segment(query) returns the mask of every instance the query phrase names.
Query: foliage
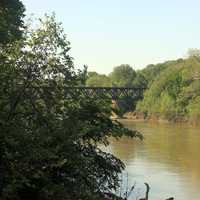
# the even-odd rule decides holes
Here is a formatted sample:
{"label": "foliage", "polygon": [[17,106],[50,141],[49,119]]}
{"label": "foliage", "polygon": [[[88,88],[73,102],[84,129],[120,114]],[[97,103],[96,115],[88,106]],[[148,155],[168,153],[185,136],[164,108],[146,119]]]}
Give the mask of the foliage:
{"label": "foliage", "polygon": [[124,168],[124,164],[113,155],[103,152],[98,147],[99,142],[108,146],[108,137],[112,136],[118,138],[125,134],[132,137],[141,135],[136,132],[124,128],[121,124],[110,119],[111,110],[109,101],[95,100],[79,95],[70,100],[65,98],[64,95],[66,86],[75,86],[81,84],[84,76],[80,76],[81,73],[75,73],[72,59],[69,54],[70,47],[63,30],[60,25],[55,22],[55,17],[46,16],[45,20],[40,20],[40,26],[35,30],[31,31],[27,30],[23,38],[7,48],[5,51],[0,51],[1,55],[0,66],[1,71],[0,76],[0,164],[0,199],[5,200],[37,200],[96,199],[105,199],[105,193],[112,194],[119,185],[119,174]]}
{"label": "foliage", "polygon": [[[98,87],[139,87],[146,88],[148,84],[148,83],[142,72],[140,71],[137,72],[133,70],[133,68],[128,65],[122,64],[121,66],[115,67],[109,76],[103,75],[101,75],[95,72],[88,72],[88,77],[86,83],[87,86]],[[133,98],[129,97],[124,97],[116,102],[118,106],[119,110],[118,109],[118,114],[120,113],[121,117],[125,112],[132,110],[135,110],[136,102]]]}
{"label": "foliage", "polygon": [[187,55],[188,53],[188,57],[200,57],[200,49],[192,48],[190,50],[189,48]]}
{"label": "foliage", "polygon": [[[161,63],[154,65],[153,64],[147,65],[147,67],[141,70],[136,74],[141,74],[145,80],[145,82],[149,88],[150,86],[153,82],[160,74],[163,70],[164,70],[169,66],[173,64],[174,62],[177,63],[176,61],[168,61],[164,63]],[[178,61],[178,62],[182,60],[181,59],[179,60]]]}
{"label": "foliage", "polygon": [[78,74],[80,81],[79,80],[80,84],[80,85],[85,86],[86,84],[86,83],[88,76],[87,78],[88,71],[87,73],[88,67],[89,66],[84,65],[84,66],[83,70],[78,70]]}
{"label": "foliage", "polygon": [[148,81],[142,71],[137,71],[136,73],[136,77],[134,79],[132,83],[133,87],[144,88],[144,89],[147,88],[148,84]]}
{"label": "foliage", "polygon": [[89,71],[87,74],[87,78],[91,78],[93,76],[98,75],[98,73],[93,71]]}
{"label": "foliage", "polygon": [[195,122],[199,122],[200,116],[200,94],[199,96],[192,99],[189,103],[187,107],[189,117],[190,121]]}
{"label": "foliage", "polygon": [[98,87],[111,87],[112,85],[111,86],[111,81],[109,77],[105,75],[101,74],[97,74],[96,72],[90,72],[88,75],[88,80],[87,78],[86,84],[87,86]]}
{"label": "foliage", "polygon": [[[146,89],[147,88],[151,86],[151,85],[154,81],[164,69],[171,65],[175,61],[169,61],[167,62],[162,64],[152,65],[148,65],[145,69],[136,71],[129,65],[125,64],[115,67],[109,76],[110,80],[109,81],[106,75],[99,75],[95,72],[89,72],[88,74],[87,85],[92,86],[110,86],[110,82],[111,82],[113,87],[117,86],[120,87],[137,87]],[[133,99],[129,97],[124,97],[126,98],[117,101],[118,106],[121,114],[122,114],[128,111],[131,111],[135,110],[137,102]],[[143,108],[143,106],[140,106],[140,112]]]}
{"label": "foliage", "polygon": [[180,59],[176,61],[172,61],[168,62],[162,64],[164,68],[149,86],[151,87],[145,92],[143,100],[137,104],[137,111],[145,113],[149,116],[154,115],[165,118],[171,120],[190,120],[199,118],[199,109],[200,105],[198,99],[200,95],[200,61],[198,57],[191,57],[187,59]]}
{"label": "foliage", "polygon": [[113,69],[113,72],[111,72],[110,77],[111,80],[113,85],[115,86],[126,87],[131,87],[133,83],[134,78],[136,77],[136,73],[130,65],[125,64],[121,64],[123,65],[118,66]]}
{"label": "foliage", "polygon": [[[198,55],[199,51],[198,49],[191,49],[189,58],[185,59],[180,59],[157,64],[155,65],[149,65],[145,68],[141,70],[135,71],[128,65],[122,65],[115,68],[114,69],[109,76],[111,80],[113,86],[126,87],[133,87],[146,88],[144,95],[144,99],[137,102],[129,97],[121,100],[117,101],[118,106],[122,114],[128,111],[135,110],[135,107],[137,112],[142,113],[147,117],[154,116],[174,121],[179,120],[191,120],[197,121],[199,118],[199,112],[198,107],[200,107],[198,100],[198,98],[200,95],[200,59]],[[104,79],[97,75],[93,72],[88,80],[90,80],[90,86],[95,86],[96,83],[103,82],[108,85]],[[100,83],[99,86],[104,84]]]}
{"label": "foliage", "polygon": [[25,8],[20,0],[1,0],[0,3],[0,44],[2,44],[4,45],[12,42],[21,38],[22,34],[22,30],[24,26],[23,20]]}

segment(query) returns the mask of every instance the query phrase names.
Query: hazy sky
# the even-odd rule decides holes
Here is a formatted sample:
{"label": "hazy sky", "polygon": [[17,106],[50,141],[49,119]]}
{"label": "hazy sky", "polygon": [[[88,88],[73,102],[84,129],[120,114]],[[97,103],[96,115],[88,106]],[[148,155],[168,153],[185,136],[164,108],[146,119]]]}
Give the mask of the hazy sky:
{"label": "hazy sky", "polygon": [[122,64],[130,64],[133,68],[138,69],[145,67],[148,64],[160,62],[170,59],[175,59],[184,56],[188,48],[200,48],[200,0],[23,0],[28,14],[33,13],[37,16],[41,16],[45,13],[55,12],[58,20],[62,22],[64,28],[72,47],[71,54],[74,57],[76,66],[80,68],[85,64],[89,66],[89,71],[96,71],[100,73],[109,73],[113,67]]}

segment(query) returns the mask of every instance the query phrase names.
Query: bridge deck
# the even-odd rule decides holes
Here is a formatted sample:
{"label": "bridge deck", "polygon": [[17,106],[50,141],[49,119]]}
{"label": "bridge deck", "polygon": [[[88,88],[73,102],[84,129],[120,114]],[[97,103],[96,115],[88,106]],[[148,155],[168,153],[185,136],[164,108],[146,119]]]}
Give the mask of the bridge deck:
{"label": "bridge deck", "polygon": [[129,97],[134,99],[138,99],[142,97],[143,95],[144,88],[130,87],[84,87],[80,86],[82,87],[64,87],[66,98],[71,98],[78,95],[83,95],[88,97],[89,98],[105,98],[116,99],[120,99],[124,97]]}

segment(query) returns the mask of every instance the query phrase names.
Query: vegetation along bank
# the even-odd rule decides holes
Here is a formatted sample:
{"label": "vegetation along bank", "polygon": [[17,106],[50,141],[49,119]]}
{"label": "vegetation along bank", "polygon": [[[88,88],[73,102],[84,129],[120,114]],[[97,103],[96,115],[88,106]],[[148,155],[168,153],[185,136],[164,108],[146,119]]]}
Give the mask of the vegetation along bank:
{"label": "vegetation along bank", "polygon": [[[130,98],[125,98],[117,102],[117,114],[122,117],[124,115],[126,118],[139,119],[164,120],[176,122],[182,122],[199,123],[200,119],[200,50],[196,49],[192,49],[188,51],[188,56],[187,58],[169,61],[153,65],[154,64],[149,65],[144,69],[135,71],[130,65],[122,65],[115,67],[111,73],[107,76],[98,74],[95,72],[89,72],[86,83],[89,86],[115,86],[142,87],[146,88],[143,95],[143,99],[135,102]],[[124,114],[128,112],[130,114]]]}

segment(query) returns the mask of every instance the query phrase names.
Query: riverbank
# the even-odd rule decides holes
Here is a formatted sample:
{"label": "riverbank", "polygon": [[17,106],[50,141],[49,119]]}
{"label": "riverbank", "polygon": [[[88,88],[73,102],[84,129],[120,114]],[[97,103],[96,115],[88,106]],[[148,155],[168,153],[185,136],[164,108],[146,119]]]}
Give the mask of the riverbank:
{"label": "riverbank", "polygon": [[154,115],[146,117],[145,115],[141,113],[132,112],[128,112],[121,116],[121,117],[115,114],[116,115],[112,115],[112,116],[113,119],[117,119],[121,121],[126,121],[143,122],[157,123],[166,124],[182,124],[190,126],[200,126],[200,119],[198,122],[197,120],[193,121],[184,120],[179,118],[180,119],[175,119],[171,120],[165,119]]}

